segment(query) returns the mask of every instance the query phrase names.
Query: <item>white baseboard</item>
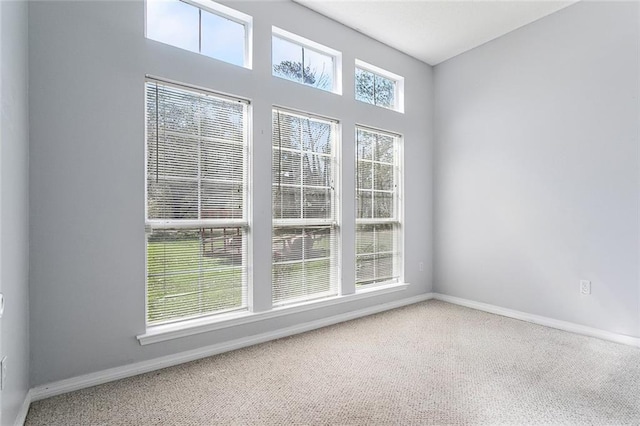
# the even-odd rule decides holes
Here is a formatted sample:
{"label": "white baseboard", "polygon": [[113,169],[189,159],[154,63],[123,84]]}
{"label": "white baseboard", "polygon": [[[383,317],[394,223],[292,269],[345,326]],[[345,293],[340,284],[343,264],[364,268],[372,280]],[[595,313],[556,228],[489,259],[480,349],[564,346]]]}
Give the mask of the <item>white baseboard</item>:
{"label": "white baseboard", "polygon": [[269,332],[230,341],[180,353],[88,374],[35,387],[31,389],[30,396],[31,400],[35,401],[129,377],[180,364],[222,353],[289,336],[377,313],[427,300],[434,298],[432,292],[367,308],[293,326]]}
{"label": "white baseboard", "polygon": [[611,332],[582,325],[518,311],[489,304],[437,293],[433,293],[433,298],[438,300],[483,311],[541,325],[552,328],[584,335],[627,345],[640,347],[640,338]]}
{"label": "white baseboard", "polygon": [[32,399],[32,393],[30,390],[25,396],[25,398],[16,418],[15,422],[15,426],[23,426],[26,420],[26,419]]}

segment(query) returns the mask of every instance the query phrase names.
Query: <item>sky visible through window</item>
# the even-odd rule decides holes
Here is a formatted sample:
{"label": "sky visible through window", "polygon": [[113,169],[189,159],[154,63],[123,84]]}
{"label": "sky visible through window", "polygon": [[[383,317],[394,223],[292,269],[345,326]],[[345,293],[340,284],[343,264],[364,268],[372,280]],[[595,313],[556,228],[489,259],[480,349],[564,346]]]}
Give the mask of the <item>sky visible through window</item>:
{"label": "sky visible through window", "polygon": [[245,36],[245,30],[244,25],[226,18],[214,14],[178,0],[148,0],[147,5],[147,37],[151,39],[172,45],[190,51],[203,54],[235,65],[244,66]]}
{"label": "sky visible through window", "polygon": [[[302,46],[293,42],[274,36],[272,40],[272,53],[273,75],[283,78],[330,91],[333,89],[333,76],[334,72],[333,57]],[[301,66],[304,60],[304,67]]]}

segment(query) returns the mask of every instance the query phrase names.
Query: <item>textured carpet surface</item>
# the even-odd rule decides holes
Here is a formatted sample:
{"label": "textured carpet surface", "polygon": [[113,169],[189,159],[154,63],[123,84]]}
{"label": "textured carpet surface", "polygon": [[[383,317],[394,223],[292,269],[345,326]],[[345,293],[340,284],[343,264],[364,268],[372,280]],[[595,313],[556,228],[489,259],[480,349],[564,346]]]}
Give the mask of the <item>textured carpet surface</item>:
{"label": "textured carpet surface", "polygon": [[330,327],[32,403],[26,425],[122,425],[307,424],[311,425],[352,424],[640,424],[640,350],[622,345],[560,331],[437,301],[428,301]]}

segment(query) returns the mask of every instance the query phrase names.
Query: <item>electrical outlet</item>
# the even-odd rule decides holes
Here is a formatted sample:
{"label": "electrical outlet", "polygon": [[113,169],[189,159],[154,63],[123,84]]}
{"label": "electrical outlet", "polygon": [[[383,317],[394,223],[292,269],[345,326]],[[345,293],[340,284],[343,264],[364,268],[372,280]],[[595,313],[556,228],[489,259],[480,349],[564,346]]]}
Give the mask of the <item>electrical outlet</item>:
{"label": "electrical outlet", "polygon": [[424,271],[424,262],[419,262],[419,271]]}
{"label": "electrical outlet", "polygon": [[0,361],[0,390],[4,389],[7,378],[7,358],[5,355]]}
{"label": "electrical outlet", "polygon": [[580,293],[584,295],[588,295],[591,294],[591,282],[587,280],[580,280]]}

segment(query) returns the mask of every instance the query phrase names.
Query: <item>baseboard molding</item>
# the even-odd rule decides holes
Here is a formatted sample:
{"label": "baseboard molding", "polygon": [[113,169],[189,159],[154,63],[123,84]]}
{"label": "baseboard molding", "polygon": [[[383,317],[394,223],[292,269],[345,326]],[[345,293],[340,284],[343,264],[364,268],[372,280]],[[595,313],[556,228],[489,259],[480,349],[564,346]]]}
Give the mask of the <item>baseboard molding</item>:
{"label": "baseboard molding", "polygon": [[55,382],[32,388],[30,394],[31,402],[70,392],[133,376],[173,366],[230,351],[328,326],[431,299],[433,298],[432,292],[417,296],[403,299],[329,317],[269,332],[230,341],[176,354],[105,370]]}
{"label": "baseboard molding", "polygon": [[32,402],[32,392],[30,389],[25,396],[25,398],[16,418],[15,422],[15,426],[24,426],[31,402]]}
{"label": "baseboard molding", "polygon": [[483,311],[548,327],[606,340],[631,346],[640,347],[640,338],[611,332],[582,325],[518,311],[489,304],[437,293],[433,293],[433,298],[438,300]]}

